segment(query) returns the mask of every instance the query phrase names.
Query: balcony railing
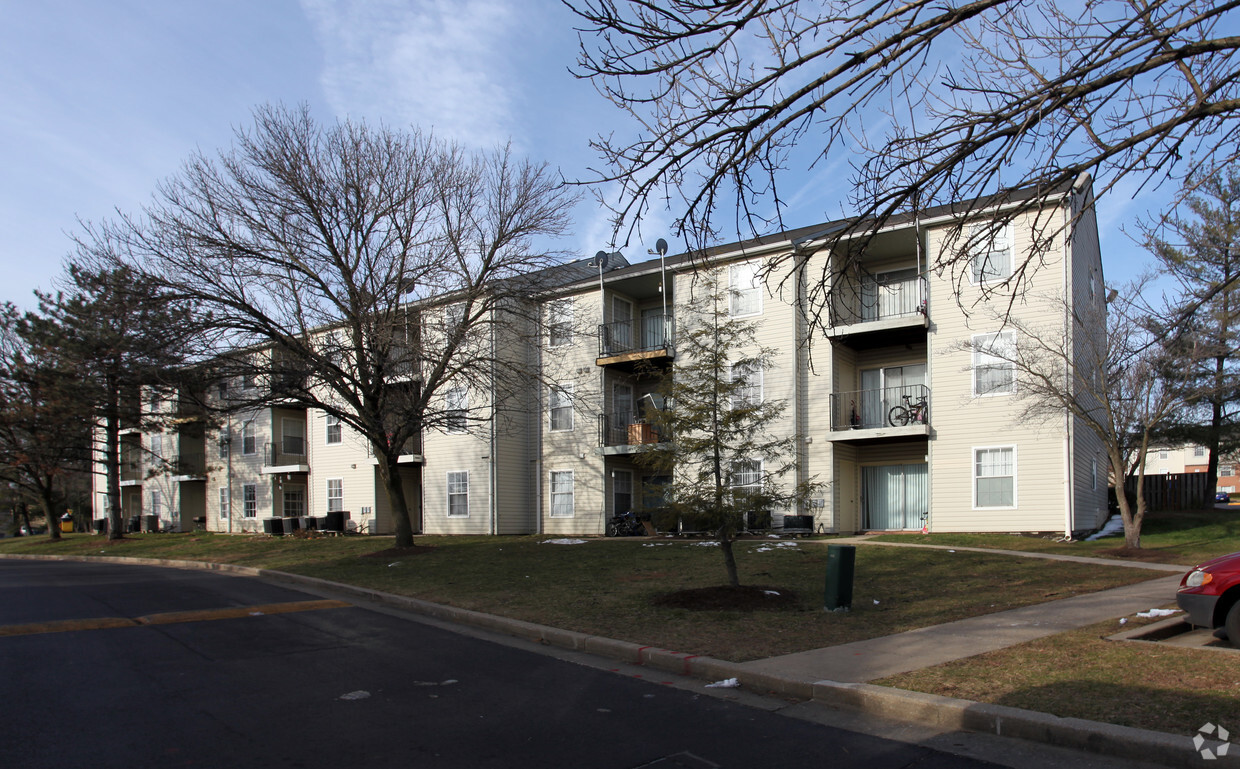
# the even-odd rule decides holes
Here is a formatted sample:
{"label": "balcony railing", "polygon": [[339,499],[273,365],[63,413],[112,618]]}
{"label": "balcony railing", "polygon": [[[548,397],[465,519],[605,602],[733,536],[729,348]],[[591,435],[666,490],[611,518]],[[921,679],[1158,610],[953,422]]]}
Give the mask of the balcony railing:
{"label": "balcony railing", "polygon": [[[831,397],[831,430],[836,431],[855,429],[876,429],[910,425],[929,425],[930,389],[923,385],[906,385],[889,388],[833,393]],[[903,422],[905,412],[908,416],[907,423]]]}
{"label": "balcony railing", "polygon": [[841,286],[832,305],[832,325],[839,326],[927,314],[927,281],[920,276],[896,280],[880,280],[867,276],[860,279],[848,279]]}
{"label": "balcony railing", "polygon": [[306,463],[306,444],[304,438],[286,436],[279,442],[269,442],[265,444],[264,459],[264,465],[271,466],[302,465]]}
{"label": "balcony railing", "polygon": [[178,476],[197,476],[204,475],[206,471],[204,453],[182,453],[169,461],[169,468],[170,474]]}
{"label": "balcony railing", "polygon": [[604,447],[644,445],[661,442],[664,438],[654,426],[639,417],[633,412],[612,412],[598,415],[599,435],[599,445]]}
{"label": "balcony railing", "polygon": [[608,357],[636,352],[649,352],[669,349],[672,341],[672,315],[650,315],[639,318],[599,325],[599,357]]}

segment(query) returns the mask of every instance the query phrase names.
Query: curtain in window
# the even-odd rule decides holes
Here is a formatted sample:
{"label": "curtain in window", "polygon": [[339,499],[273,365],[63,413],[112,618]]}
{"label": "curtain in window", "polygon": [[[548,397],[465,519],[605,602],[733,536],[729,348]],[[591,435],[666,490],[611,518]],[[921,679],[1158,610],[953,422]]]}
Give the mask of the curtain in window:
{"label": "curtain in window", "polygon": [[863,497],[866,528],[872,530],[909,530],[920,529],[923,524],[923,515],[929,508],[928,470],[926,464],[910,464],[867,467],[863,467]]}

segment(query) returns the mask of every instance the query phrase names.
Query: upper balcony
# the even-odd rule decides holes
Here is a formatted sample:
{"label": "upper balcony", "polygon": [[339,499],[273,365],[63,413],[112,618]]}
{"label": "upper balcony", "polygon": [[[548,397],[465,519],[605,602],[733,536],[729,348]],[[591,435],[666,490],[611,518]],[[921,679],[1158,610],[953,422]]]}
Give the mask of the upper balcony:
{"label": "upper balcony", "polygon": [[827,439],[834,441],[865,441],[915,437],[928,437],[930,428],[929,413],[930,389],[923,385],[906,385],[897,387],[836,393],[831,394],[831,431]]}
{"label": "upper balcony", "polygon": [[607,455],[638,453],[647,446],[664,441],[666,437],[660,434],[654,425],[650,424],[633,412],[626,411],[598,414],[598,421],[600,453]]}
{"label": "upper balcony", "polygon": [[897,272],[884,275],[864,275],[859,278],[847,277],[841,280],[833,297],[831,309],[831,326],[825,334],[858,349],[901,342],[906,335],[911,340],[924,337],[924,332],[928,327],[928,286],[925,277],[916,275],[907,276]]}
{"label": "upper balcony", "polygon": [[[421,434],[409,437],[403,445],[397,459],[397,464],[424,464],[425,460],[423,454]],[[366,447],[367,455],[370,459],[372,464],[377,465],[380,459],[375,456],[373,447],[368,441]]]}
{"label": "upper balcony", "polygon": [[641,361],[656,365],[668,363],[674,358],[673,334],[673,319],[671,315],[656,314],[599,325],[599,349],[596,364],[600,366],[618,365],[627,368],[635,368]]}
{"label": "upper balcony", "polygon": [[173,481],[201,481],[206,480],[207,476],[205,457],[205,452],[182,452],[175,457],[168,461],[167,469]]}
{"label": "upper balcony", "polygon": [[299,473],[308,473],[310,469],[308,463],[305,438],[286,434],[279,442],[269,442],[265,444],[263,465],[261,470],[263,474]]}

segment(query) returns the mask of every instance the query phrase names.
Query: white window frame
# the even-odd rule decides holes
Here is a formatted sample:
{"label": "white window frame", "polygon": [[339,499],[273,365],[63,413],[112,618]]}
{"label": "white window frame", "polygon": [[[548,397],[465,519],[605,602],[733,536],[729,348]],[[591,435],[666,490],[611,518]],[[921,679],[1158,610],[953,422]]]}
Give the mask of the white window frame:
{"label": "white window frame", "polygon": [[345,510],[344,503],[343,478],[329,478],[325,480],[326,496],[326,512],[337,512]]}
{"label": "white window frame", "polygon": [[742,364],[732,364],[729,368],[729,378],[734,383],[743,380],[741,387],[733,390],[731,400],[731,408],[735,410],[747,406],[751,407],[760,405],[763,401],[764,395],[764,369],[761,361],[752,361]]}
{"label": "white window frame", "polygon": [[257,486],[254,484],[242,484],[243,508],[243,518],[257,518]]}
{"label": "white window frame", "polygon": [[1206,457],[1206,448],[1202,446],[1194,446],[1193,451],[1193,457]]}
{"label": "white window frame", "polygon": [[217,457],[220,459],[227,459],[230,453],[231,435],[228,429],[226,428],[219,432],[217,440]]}
{"label": "white window frame", "polygon": [[[574,382],[554,384],[549,389],[548,412],[548,431],[553,432],[571,432],[574,428],[573,398],[574,392]],[[561,424],[557,427],[556,412],[560,412],[562,416],[566,415],[566,425],[562,419]]]}
{"label": "white window frame", "polygon": [[257,454],[257,435],[256,426],[253,419],[242,424],[242,440],[242,456],[251,456]]}
{"label": "white window frame", "polygon": [[338,445],[343,443],[343,425],[340,418],[331,414],[325,414],[325,445]]}
{"label": "white window frame", "polygon": [[[1007,445],[983,446],[973,447],[971,451],[971,467],[973,510],[1001,510],[1016,509],[1018,505],[1018,468],[1017,449],[1016,445]],[[978,481],[983,478],[1006,478],[1011,477],[1012,503],[1009,505],[979,505],[978,498]],[[997,451],[1009,451],[1011,459],[1011,475],[987,475],[983,476],[978,474],[979,453],[984,451],[988,452]]]}
{"label": "white window frame", "polygon": [[574,337],[573,326],[575,319],[575,308],[574,301],[571,297],[552,301],[547,304],[547,324],[548,338],[547,347],[553,348],[571,345]]}
{"label": "white window frame", "polygon": [[[554,470],[549,471],[548,496],[550,506],[549,517],[554,518],[575,518],[575,472],[571,470]],[[563,483],[567,483],[567,491],[564,490]],[[561,483],[557,491],[557,480]],[[560,504],[557,511],[557,498]]]}
{"label": "white window frame", "polygon": [[[969,231],[969,280],[972,285],[1001,282],[1010,278],[1013,274],[1014,262],[1014,242],[1012,225],[1010,222],[995,228],[994,223],[981,223],[972,225]],[[1005,255],[1006,261],[1002,271],[987,271],[987,268],[993,268],[997,262],[996,255]]]}
{"label": "white window frame", "polygon": [[[445,489],[446,511],[447,517],[454,518],[468,518],[470,513],[469,508],[469,498],[470,474],[468,470],[448,471],[445,476]],[[463,513],[461,505],[457,505],[457,512],[453,512],[454,507],[453,499],[463,500]]]}
{"label": "white window frame", "polygon": [[[288,456],[300,456],[304,457],[308,455],[305,432],[305,422],[299,418],[281,418],[281,453]],[[289,438],[300,442],[300,452],[290,451]],[[289,431],[291,425],[294,429]]]}
{"label": "white window frame", "polygon": [[161,491],[157,490],[151,490],[151,514],[162,518],[163,508],[163,496]]}
{"label": "white window frame", "polygon": [[750,261],[729,265],[729,317],[748,317],[762,314],[763,309],[762,282],[760,278],[761,266],[759,262]]}
{"label": "white window frame", "polygon": [[163,452],[163,435],[157,433],[149,436],[149,449],[150,453],[153,458],[162,460],[164,455]]}
{"label": "white window frame", "polygon": [[[1009,354],[1014,355],[1016,343],[1015,331],[1008,331],[973,335],[971,342],[972,358],[971,384],[974,397],[989,397],[1014,395],[1017,391],[1017,374],[1015,362],[990,352],[1001,343],[1010,350]],[[979,391],[978,375],[980,371],[1000,370],[1007,369],[1010,373],[1010,383],[1001,389],[991,389],[985,392]]]}
{"label": "white window frame", "polygon": [[[281,509],[282,517],[302,517],[306,515],[308,502],[307,490],[305,486],[295,486],[289,485],[282,490]],[[300,494],[300,503],[294,511],[294,515],[290,515],[290,494],[297,494]]]}
{"label": "white window frame", "polygon": [[[763,487],[764,471],[764,460],[760,459],[733,459],[728,466],[728,486],[730,494],[740,489],[753,489],[760,493]],[[746,478],[744,483],[736,483],[740,474],[738,470],[743,464],[753,467],[746,472],[755,476],[751,479]]]}
{"label": "white window frame", "polygon": [[230,515],[231,500],[230,487],[219,487],[219,519],[228,519]]}
{"label": "white window frame", "polygon": [[1230,464],[1220,465],[1218,473],[1220,477],[1234,477],[1234,465]]}
{"label": "white window frame", "polygon": [[451,434],[463,434],[468,432],[468,388],[463,387],[453,387],[445,392],[445,432]]}

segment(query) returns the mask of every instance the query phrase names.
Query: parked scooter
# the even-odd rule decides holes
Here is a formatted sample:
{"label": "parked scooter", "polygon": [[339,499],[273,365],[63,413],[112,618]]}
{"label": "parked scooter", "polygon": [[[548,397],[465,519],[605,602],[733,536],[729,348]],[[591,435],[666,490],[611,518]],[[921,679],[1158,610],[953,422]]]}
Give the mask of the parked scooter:
{"label": "parked scooter", "polygon": [[610,537],[623,536],[634,536],[643,535],[647,532],[636,514],[630,511],[625,511],[612,517],[606,525],[606,535]]}

